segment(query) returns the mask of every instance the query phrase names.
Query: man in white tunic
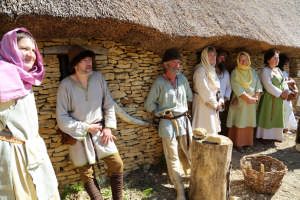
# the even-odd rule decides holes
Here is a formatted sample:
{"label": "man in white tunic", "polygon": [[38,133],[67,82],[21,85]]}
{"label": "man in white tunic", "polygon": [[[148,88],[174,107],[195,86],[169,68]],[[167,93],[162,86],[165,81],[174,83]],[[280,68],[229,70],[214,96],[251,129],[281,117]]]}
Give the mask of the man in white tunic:
{"label": "man in white tunic", "polygon": [[227,135],[227,131],[226,122],[228,114],[229,103],[231,95],[232,90],[230,80],[230,75],[225,65],[227,56],[227,52],[220,50],[218,53],[216,61],[217,61],[216,68],[216,72],[220,82],[220,92],[222,100],[224,103],[224,109],[221,109],[219,113],[219,115],[221,126],[221,132],[223,135]]}
{"label": "man in white tunic", "polygon": [[190,122],[187,116],[188,106],[188,101],[192,101],[192,93],[188,82],[186,78],[179,70],[181,62],[180,60],[181,56],[177,49],[173,48],[166,50],[162,60],[162,65],[164,68],[164,74],[157,77],[152,86],[145,103],[145,108],[148,112],[152,112],[156,117],[160,118],[159,125],[159,134],[162,139],[163,147],[169,175],[171,180],[174,185],[177,192],[177,200],[185,200],[184,186],[182,180],[183,171],[182,168],[182,164],[179,159],[179,151],[182,151],[189,166],[190,164],[190,156],[188,148],[191,143],[191,135],[192,135]]}
{"label": "man in white tunic", "polygon": [[81,179],[86,189],[92,200],[103,200],[100,192],[100,188],[97,183],[93,168],[98,159],[102,159],[107,166],[107,173],[110,178],[113,200],[122,200],[123,174],[123,163],[113,140],[116,137],[112,135],[111,129],[116,129],[116,120],[113,100],[108,89],[106,82],[100,72],[93,71],[93,67],[95,63],[94,59],[95,55],[92,51],[83,48],[79,46],[74,46],[69,52],[69,56],[71,75],[62,80],[58,90],[57,101],[57,120],[59,128],[64,132],[72,137],[76,140],[75,144],[71,145],[69,149],[70,157],[74,165],[79,168]]}

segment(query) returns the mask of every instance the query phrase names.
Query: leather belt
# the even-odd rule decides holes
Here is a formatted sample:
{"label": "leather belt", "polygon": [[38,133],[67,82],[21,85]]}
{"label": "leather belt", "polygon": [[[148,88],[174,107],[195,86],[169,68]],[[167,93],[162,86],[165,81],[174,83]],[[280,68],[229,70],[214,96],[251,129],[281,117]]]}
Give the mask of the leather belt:
{"label": "leather belt", "polygon": [[0,140],[5,141],[11,143],[19,144],[23,144],[26,142],[20,139],[16,138],[10,134],[10,130],[6,127],[2,130],[3,132],[0,131]]}
{"label": "leather belt", "polygon": [[25,141],[18,139],[12,136],[6,136],[0,135],[0,140],[5,141],[11,143],[20,144],[24,144],[25,142]]}
{"label": "leather belt", "polygon": [[159,119],[163,119],[172,120],[179,118],[183,116],[185,116],[186,120],[186,126],[187,142],[187,147],[189,150],[190,144],[190,139],[189,141],[190,136],[189,131],[189,120],[190,116],[187,111],[186,113],[185,111],[185,113],[172,117],[165,115],[161,117],[159,117]]}
{"label": "leather belt", "polygon": [[159,119],[166,119],[170,120],[179,118],[183,116],[188,116],[188,114],[186,111],[185,113],[172,117],[170,117],[166,115],[159,117]]}

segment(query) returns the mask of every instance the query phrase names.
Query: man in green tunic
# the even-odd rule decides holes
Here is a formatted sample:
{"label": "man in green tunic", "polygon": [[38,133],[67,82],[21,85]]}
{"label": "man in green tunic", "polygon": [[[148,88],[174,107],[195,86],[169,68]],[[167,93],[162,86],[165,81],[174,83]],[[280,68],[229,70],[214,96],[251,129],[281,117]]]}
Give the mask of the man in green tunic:
{"label": "man in green tunic", "polygon": [[179,149],[181,149],[189,165],[190,163],[190,156],[188,148],[189,144],[191,144],[191,135],[192,135],[190,122],[186,115],[188,108],[188,101],[192,102],[192,92],[185,76],[181,73],[179,73],[180,63],[181,65],[180,55],[177,49],[174,48],[166,50],[162,60],[162,64],[164,68],[164,74],[157,77],[152,86],[145,103],[145,108],[148,112],[152,112],[156,117],[160,118],[158,133],[162,139],[163,147],[169,175],[171,180],[177,191],[177,200],[185,200],[184,186],[182,180],[183,171],[181,166],[182,164],[179,159]]}

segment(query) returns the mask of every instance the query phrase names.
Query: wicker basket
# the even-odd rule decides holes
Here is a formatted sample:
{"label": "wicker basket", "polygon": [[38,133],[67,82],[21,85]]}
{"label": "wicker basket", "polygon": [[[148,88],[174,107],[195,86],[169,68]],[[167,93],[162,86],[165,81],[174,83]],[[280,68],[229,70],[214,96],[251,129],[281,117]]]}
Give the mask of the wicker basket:
{"label": "wicker basket", "polygon": [[287,171],[287,167],[280,161],[276,159],[269,156],[261,155],[255,155],[253,156],[244,156],[240,161],[240,165],[244,176],[245,184],[255,191],[259,193],[264,193],[273,194],[277,191],[281,184],[283,177]]}

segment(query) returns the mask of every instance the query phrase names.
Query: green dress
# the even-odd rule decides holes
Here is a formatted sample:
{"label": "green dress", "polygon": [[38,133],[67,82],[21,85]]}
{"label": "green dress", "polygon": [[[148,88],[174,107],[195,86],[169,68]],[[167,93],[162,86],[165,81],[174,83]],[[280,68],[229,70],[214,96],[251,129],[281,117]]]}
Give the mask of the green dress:
{"label": "green dress", "polygon": [[[264,89],[264,94],[262,95],[261,100],[259,107],[258,122],[258,126],[262,128],[268,129],[273,128],[282,128],[284,127],[283,120],[283,100],[279,97],[274,96],[265,90]],[[283,85],[284,81],[283,77],[279,74],[274,74],[272,79],[272,84],[281,90],[283,90]]]}
{"label": "green dress", "polygon": [[258,76],[255,70],[251,68],[253,80],[249,87],[250,88],[244,88],[236,81],[234,77],[236,76],[236,70],[233,70],[232,74],[231,75],[231,84],[233,92],[233,98],[231,99],[236,99],[234,103],[233,100],[230,105],[227,120],[227,127],[234,127],[241,128],[252,127],[256,127],[256,112],[257,104],[248,104],[243,100],[240,97],[244,92],[252,96],[256,93],[258,92],[262,92],[262,86]]}
{"label": "green dress", "polygon": [[282,133],[284,125],[284,118],[283,101],[280,97],[282,91],[288,89],[283,77],[282,72],[276,68],[272,70],[272,69],[268,67],[264,67],[262,74],[262,81],[264,88],[264,93],[261,98],[258,111],[258,125],[256,138],[271,139],[282,141]]}

